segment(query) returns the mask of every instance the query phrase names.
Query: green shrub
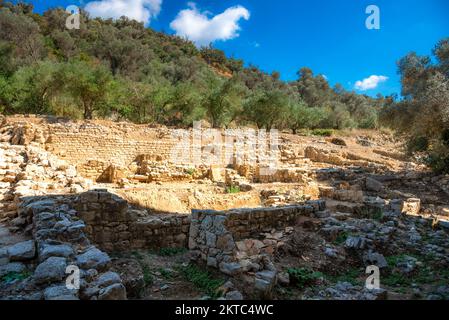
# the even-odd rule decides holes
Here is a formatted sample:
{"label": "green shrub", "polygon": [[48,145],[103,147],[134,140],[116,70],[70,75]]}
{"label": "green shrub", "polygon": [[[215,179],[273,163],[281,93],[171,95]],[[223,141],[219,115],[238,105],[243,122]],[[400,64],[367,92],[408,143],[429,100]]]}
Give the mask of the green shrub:
{"label": "green shrub", "polygon": [[142,265],[142,267],[144,279],[145,286],[148,286],[152,284],[154,279],[150,269],[147,265]]}
{"label": "green shrub", "polygon": [[339,233],[336,238],[333,242],[336,245],[340,245],[346,242],[347,238],[349,237],[349,233],[345,231],[344,231],[340,233]]}
{"label": "green shrub", "polygon": [[319,136],[329,137],[333,135],[333,133],[334,133],[332,129],[315,129],[311,131],[312,135]]}
{"label": "green shrub", "polygon": [[188,250],[185,248],[161,248],[157,253],[158,255],[163,256],[174,256],[176,255],[185,253]]}
{"label": "green shrub", "polygon": [[205,293],[211,297],[216,298],[220,297],[223,293],[218,292],[218,288],[223,285],[225,279],[218,278],[214,278],[208,271],[201,268],[192,264],[187,265],[179,267],[179,270],[186,280],[190,282],[199,290]]}
{"label": "green shrub", "polygon": [[320,272],[316,272],[307,268],[291,268],[287,270],[288,275],[289,273],[291,283],[295,285],[300,288],[303,288],[307,286],[314,285],[319,279],[323,278],[323,274]]}
{"label": "green shrub", "polygon": [[230,186],[226,189],[226,193],[230,194],[234,194],[239,193],[241,192],[240,188],[237,186]]}
{"label": "green shrub", "polygon": [[344,282],[348,282],[352,284],[353,285],[358,285],[360,281],[358,279],[361,274],[365,274],[360,270],[356,268],[352,268],[352,269],[347,270],[343,273],[341,273],[337,275],[326,275],[327,280],[328,280],[333,283]]}
{"label": "green shrub", "polygon": [[423,152],[429,149],[429,142],[427,138],[425,137],[418,137],[410,140],[407,144],[407,151],[410,153],[419,152]]}
{"label": "green shrub", "polygon": [[439,174],[449,173],[449,156],[442,155],[436,154],[430,154],[427,158],[426,156],[425,162],[432,170]]}

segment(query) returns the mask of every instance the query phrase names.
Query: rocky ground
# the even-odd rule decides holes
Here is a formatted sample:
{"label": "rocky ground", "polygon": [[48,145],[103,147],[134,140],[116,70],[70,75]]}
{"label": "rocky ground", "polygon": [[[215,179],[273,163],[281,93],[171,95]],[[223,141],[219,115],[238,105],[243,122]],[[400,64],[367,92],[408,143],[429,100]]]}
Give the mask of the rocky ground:
{"label": "rocky ground", "polygon": [[[269,256],[268,271],[262,275],[274,284],[262,298],[275,299],[449,299],[449,176],[431,174],[426,168],[407,159],[400,151],[400,143],[387,133],[373,132],[349,132],[329,137],[323,137],[282,134],[281,154],[282,158],[279,174],[273,179],[262,180],[254,175],[253,168],[226,168],[223,178],[215,177],[214,171],[185,181],[170,181],[145,183],[121,181],[117,183],[96,183],[79,175],[76,168],[47,151],[36,141],[24,139],[16,127],[4,126],[0,128],[0,299],[115,299],[127,297],[131,299],[238,299],[261,298],[245,281],[193,262],[187,248],[164,248],[104,253],[91,244],[84,231],[85,226],[72,209],[52,202],[50,195],[78,194],[93,188],[105,188],[127,200],[130,206],[149,216],[167,213],[189,214],[192,209],[208,209],[223,210],[245,207],[280,207],[320,199],[322,206],[312,214],[305,215],[290,227],[265,231],[237,243],[238,250],[247,257]],[[82,290],[75,294],[64,289],[63,282],[66,266],[72,263],[82,266]],[[366,266],[376,265],[380,270],[380,290],[365,289]]]}

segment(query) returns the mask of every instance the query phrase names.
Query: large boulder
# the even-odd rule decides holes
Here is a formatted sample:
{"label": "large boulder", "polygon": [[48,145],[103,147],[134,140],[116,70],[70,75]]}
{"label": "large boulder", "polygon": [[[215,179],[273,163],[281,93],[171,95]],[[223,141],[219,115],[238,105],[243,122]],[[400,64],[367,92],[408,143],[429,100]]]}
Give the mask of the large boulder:
{"label": "large boulder", "polygon": [[39,284],[57,282],[62,280],[65,276],[66,269],[67,265],[66,258],[60,257],[51,257],[38,265],[34,273],[34,278],[35,282]]}
{"label": "large boulder", "polygon": [[44,261],[50,257],[61,257],[68,258],[74,255],[74,252],[73,247],[67,244],[55,245],[44,244],[41,249],[39,255],[39,257],[40,261]]}
{"label": "large boulder", "polygon": [[219,270],[224,273],[230,276],[234,276],[242,272],[243,270],[242,266],[239,263],[235,262],[228,263],[224,262],[223,262],[219,264]]}
{"label": "large boulder", "polygon": [[103,288],[112,285],[112,284],[121,283],[121,279],[119,275],[117,273],[109,271],[99,276],[95,283],[98,287]]}
{"label": "large boulder", "polygon": [[277,282],[277,275],[276,271],[264,270],[256,273],[255,282],[255,289],[260,292],[262,298],[265,299],[271,299],[273,290]]}
{"label": "large boulder", "polygon": [[8,256],[10,261],[23,261],[30,260],[34,258],[36,254],[35,242],[32,240],[28,240],[30,241],[26,241],[18,243],[7,248]]}
{"label": "large boulder", "polygon": [[402,213],[406,215],[411,215],[415,216],[418,215],[421,209],[421,200],[417,198],[409,198],[403,202],[402,209]]}
{"label": "large boulder", "polygon": [[76,261],[78,266],[84,269],[91,269],[104,270],[110,265],[111,261],[110,257],[105,253],[95,247],[92,247],[84,253],[76,257]]}
{"label": "large boulder", "polygon": [[363,259],[366,265],[374,265],[381,269],[384,268],[388,267],[388,264],[385,258],[382,254],[375,252],[369,251],[364,254]]}
{"label": "large boulder", "polygon": [[367,177],[365,183],[366,190],[374,192],[378,192],[382,191],[383,187],[383,184],[377,180],[369,177]]}

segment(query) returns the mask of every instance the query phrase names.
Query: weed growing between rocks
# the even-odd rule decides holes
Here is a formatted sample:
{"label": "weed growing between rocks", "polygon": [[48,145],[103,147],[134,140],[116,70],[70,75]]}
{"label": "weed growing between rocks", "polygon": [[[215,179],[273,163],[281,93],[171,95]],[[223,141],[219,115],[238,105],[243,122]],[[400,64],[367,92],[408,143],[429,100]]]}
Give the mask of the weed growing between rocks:
{"label": "weed growing between rocks", "polygon": [[226,193],[231,194],[236,194],[241,192],[240,187],[231,185],[232,186],[227,187],[226,189]]}
{"label": "weed growing between rocks", "polygon": [[289,273],[291,283],[296,286],[300,288],[305,288],[303,287],[314,285],[324,278],[324,277],[323,273],[314,271],[307,268],[291,268],[287,270],[288,275]]}
{"label": "weed growing between rocks", "polygon": [[196,288],[206,294],[211,298],[218,298],[223,294],[217,290],[225,283],[224,279],[215,277],[208,271],[193,264],[189,264],[185,266],[179,266],[178,269],[185,279],[192,283]]}
{"label": "weed growing between rocks", "polygon": [[187,249],[185,248],[161,248],[160,250],[156,251],[150,251],[151,254],[154,254],[165,257],[169,257],[178,255],[183,254],[187,252]]}

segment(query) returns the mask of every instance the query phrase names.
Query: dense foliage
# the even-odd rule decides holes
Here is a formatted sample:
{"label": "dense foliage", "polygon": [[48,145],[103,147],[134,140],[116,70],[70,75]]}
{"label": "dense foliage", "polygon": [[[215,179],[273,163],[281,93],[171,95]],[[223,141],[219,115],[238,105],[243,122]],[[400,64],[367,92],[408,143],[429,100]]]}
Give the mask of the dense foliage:
{"label": "dense foliage", "polygon": [[253,66],[245,67],[242,60],[226,57],[224,52],[211,46],[198,48],[192,43],[179,37],[157,32],[125,17],[115,20],[90,19],[85,12],[81,12],[81,30],[68,30],[65,26],[67,15],[62,9],[52,9],[42,15],[34,14],[32,5],[22,4],[13,5],[0,1],[0,111],[7,113],[35,113],[87,119],[102,117],[120,120],[125,119],[139,123],[157,123],[180,126],[190,126],[194,120],[206,119],[214,127],[226,127],[234,125],[255,125],[260,128],[272,128],[297,130],[303,128],[341,128],[354,127],[373,128],[378,126],[377,115],[385,100],[381,97],[375,99],[343,90],[341,86],[331,88],[323,76],[313,74],[312,70],[303,67],[298,73],[298,80],[287,83],[282,81],[278,72],[268,74]]}
{"label": "dense foliage", "polygon": [[382,122],[404,134],[408,139],[408,151],[412,154],[419,156],[421,160],[431,166],[435,171],[449,173],[449,38],[439,41],[433,50],[435,64],[429,56],[419,56],[413,52],[401,59],[398,63],[399,72],[401,76],[403,101],[385,106],[380,115]]}

